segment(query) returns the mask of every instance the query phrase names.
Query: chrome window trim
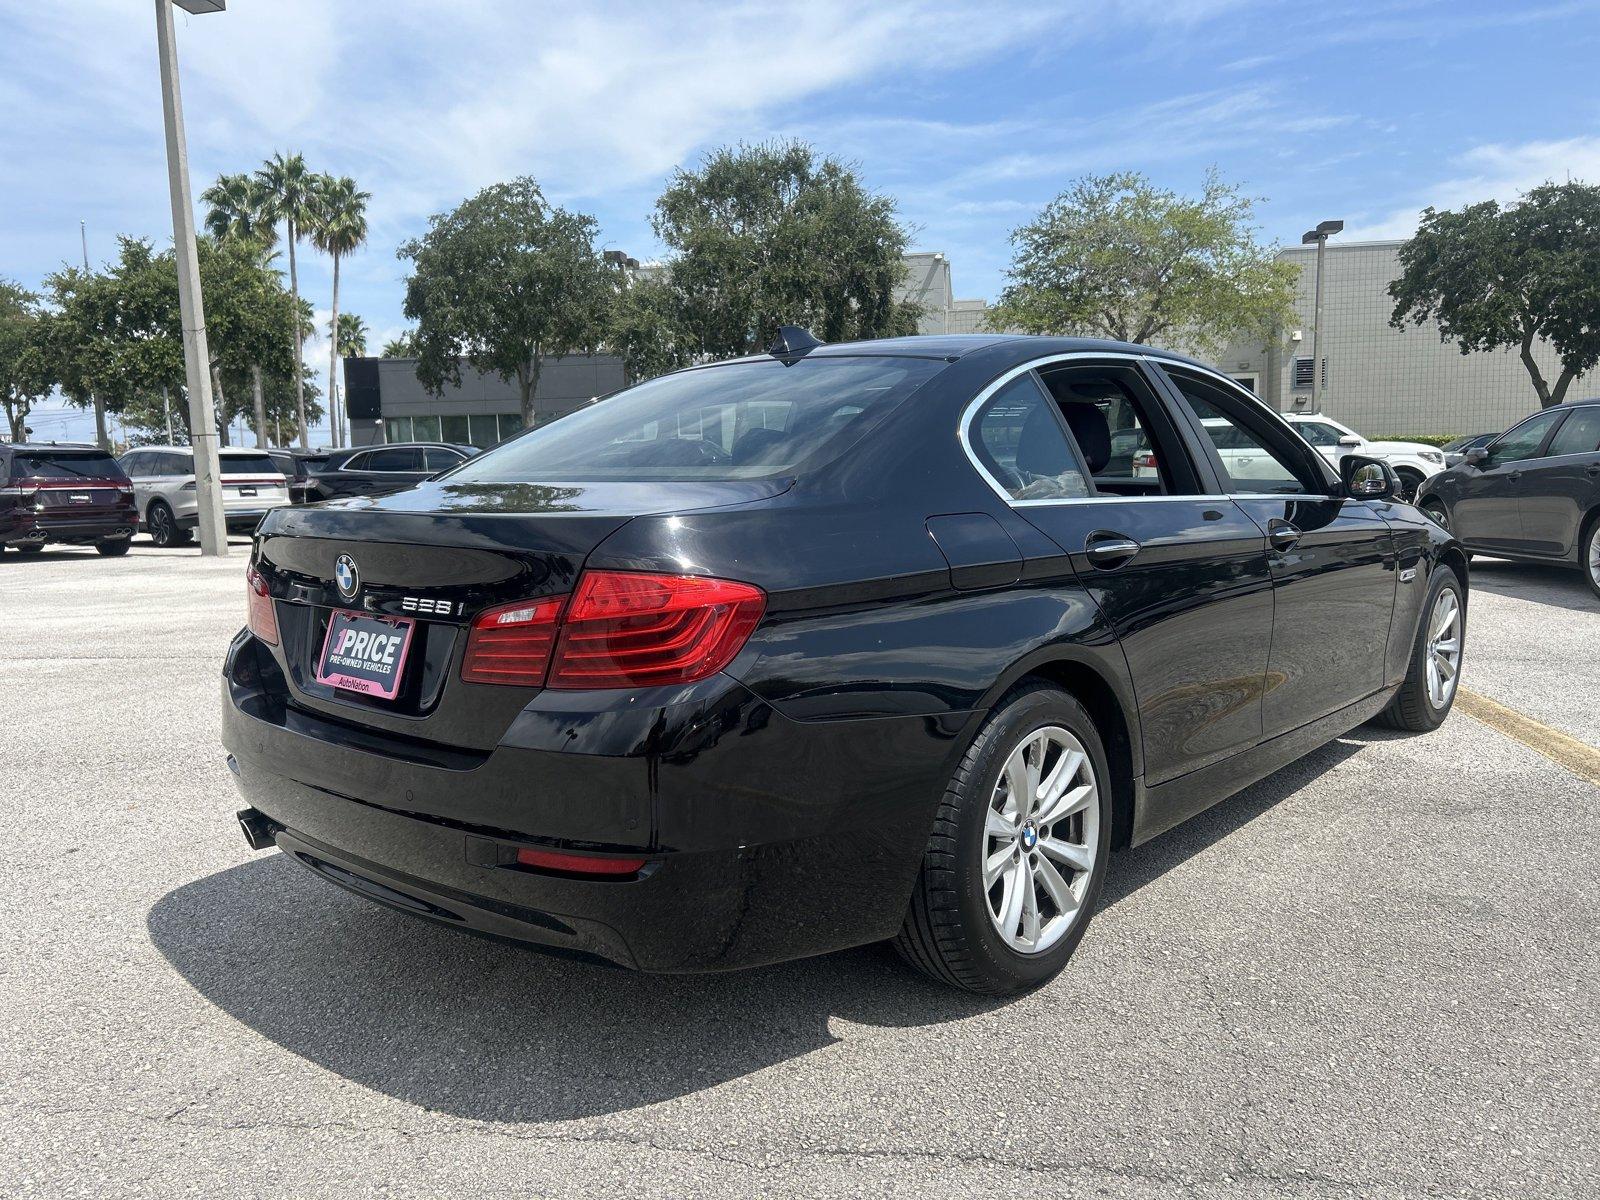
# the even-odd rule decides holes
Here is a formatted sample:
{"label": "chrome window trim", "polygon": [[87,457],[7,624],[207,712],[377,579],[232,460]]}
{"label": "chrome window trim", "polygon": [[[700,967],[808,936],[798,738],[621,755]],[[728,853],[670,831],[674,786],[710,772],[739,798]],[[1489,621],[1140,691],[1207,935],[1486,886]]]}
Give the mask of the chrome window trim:
{"label": "chrome window trim", "polygon": [[[970,429],[979,409],[1002,388],[1018,376],[1055,363],[1086,359],[1161,364],[1170,361],[1154,355],[1116,351],[1074,351],[1043,356],[1012,368],[985,386],[964,410],[958,424],[958,439],[966,456],[979,475],[1008,506],[1015,508],[1129,502],[1181,502],[1231,500],[1240,498],[1281,500],[1327,498],[1321,493],[1200,493],[1192,495],[1159,495],[1137,496],[1114,495],[1018,500],[990,473],[973,450]],[[1210,368],[1178,360],[1174,366],[1196,372],[1242,396],[1262,412],[1276,419],[1285,430],[1293,433],[1293,426],[1257,396]],[[1158,402],[1167,398],[1157,395]]]}

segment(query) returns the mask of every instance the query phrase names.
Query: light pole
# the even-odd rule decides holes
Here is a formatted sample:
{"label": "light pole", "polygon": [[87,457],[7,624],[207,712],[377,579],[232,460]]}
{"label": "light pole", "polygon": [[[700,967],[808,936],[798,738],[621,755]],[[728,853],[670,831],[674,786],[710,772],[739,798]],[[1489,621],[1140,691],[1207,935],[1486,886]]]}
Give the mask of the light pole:
{"label": "light pole", "polygon": [[1332,235],[1341,232],[1344,227],[1343,220],[1322,221],[1316,228],[1303,234],[1302,243],[1317,245],[1314,291],[1314,315],[1311,350],[1312,366],[1312,411],[1321,412],[1323,370],[1320,356],[1321,336],[1323,321],[1323,269],[1327,239]]}
{"label": "light pole", "polygon": [[183,337],[201,552],[205,556],[226,556],[228,549],[219,472],[217,427],[210,386],[209,355],[199,274],[172,12],[174,2],[192,15],[223,11],[226,0],[155,0],[158,48]]}

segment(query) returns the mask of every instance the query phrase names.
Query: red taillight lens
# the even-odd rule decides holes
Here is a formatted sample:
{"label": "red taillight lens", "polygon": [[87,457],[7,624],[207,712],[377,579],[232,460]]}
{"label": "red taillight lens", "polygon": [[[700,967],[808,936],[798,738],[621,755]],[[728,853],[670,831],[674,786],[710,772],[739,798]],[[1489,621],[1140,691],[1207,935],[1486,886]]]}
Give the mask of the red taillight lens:
{"label": "red taillight lens", "polygon": [[630,875],[639,871],[647,861],[643,858],[624,858],[581,855],[521,847],[517,852],[517,864],[542,869],[600,876],[613,876]]}
{"label": "red taillight lens", "polygon": [[465,682],[501,684],[538,687],[543,685],[565,597],[521,602],[486,610],[473,620],[461,672]]}
{"label": "red taillight lens", "polygon": [[1154,469],[1157,465],[1155,455],[1151,453],[1136,455],[1133,460],[1135,467]]}
{"label": "red taillight lens", "polygon": [[248,602],[247,607],[247,623],[250,630],[256,637],[269,644],[276,645],[280,639],[274,608],[266,580],[252,565],[246,572]]}
{"label": "red taillight lens", "polygon": [[550,688],[583,689],[687,683],[710,676],[725,667],[742,647],[764,612],[765,595],[760,589],[745,583],[701,577],[601,571],[585,572],[562,620],[560,635],[551,666],[548,684]]}

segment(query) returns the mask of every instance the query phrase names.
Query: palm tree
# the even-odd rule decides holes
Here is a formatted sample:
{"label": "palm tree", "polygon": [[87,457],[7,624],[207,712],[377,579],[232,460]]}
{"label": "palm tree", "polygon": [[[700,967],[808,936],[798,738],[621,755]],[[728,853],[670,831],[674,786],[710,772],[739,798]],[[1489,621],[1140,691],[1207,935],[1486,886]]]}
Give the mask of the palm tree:
{"label": "palm tree", "polygon": [[361,357],[367,354],[367,335],[369,331],[363,319],[352,313],[344,313],[339,316],[338,323],[337,343],[342,355]]}
{"label": "palm tree", "polygon": [[317,194],[317,219],[309,229],[310,238],[317,247],[332,258],[333,280],[328,396],[336,446],[341,444],[342,421],[339,415],[336,374],[343,325],[339,321],[339,287],[341,259],[361,247],[366,241],[368,229],[365,207],[371,193],[359,190],[353,178],[320,176]]}
{"label": "palm tree", "polygon": [[[302,154],[286,156],[279,151],[255,173],[255,180],[266,197],[264,215],[270,223],[285,222],[289,255],[291,291],[297,308],[299,304],[296,252],[296,243],[316,221],[320,177],[307,169]],[[294,337],[296,404],[300,448],[309,450],[309,433],[305,412],[303,373],[303,334],[297,322]]]}
{"label": "palm tree", "polygon": [[268,213],[270,198],[256,179],[244,173],[220,175],[215,184],[201,193],[201,199],[208,207],[204,220],[207,231],[219,240],[246,238],[258,241],[265,247],[271,247],[276,241],[275,223]]}

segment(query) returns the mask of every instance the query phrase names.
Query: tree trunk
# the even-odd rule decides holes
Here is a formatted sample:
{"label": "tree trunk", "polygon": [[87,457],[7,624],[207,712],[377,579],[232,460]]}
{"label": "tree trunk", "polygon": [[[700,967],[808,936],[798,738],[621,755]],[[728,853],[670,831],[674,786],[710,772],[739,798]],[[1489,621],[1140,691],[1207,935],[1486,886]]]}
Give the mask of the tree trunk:
{"label": "tree trunk", "polygon": [[525,368],[519,372],[520,404],[524,429],[532,429],[535,424],[535,398],[538,384],[542,370],[542,354],[536,347]]}
{"label": "tree trunk", "polygon": [[[1550,388],[1533,356],[1532,350],[1537,331],[1530,327],[1524,331],[1520,347],[1520,357],[1531,378],[1542,408],[1549,408],[1560,399],[1552,399]],[[1561,389],[1564,395],[1565,386],[1564,382]]]}
{"label": "tree trunk", "polygon": [[254,419],[257,447],[263,449],[269,448],[262,379],[260,366],[252,364],[252,380]]}
{"label": "tree trunk", "polygon": [[339,342],[338,332],[340,263],[340,255],[335,252],[332,256],[332,305],[330,327],[330,360],[327,389],[333,445],[338,448],[344,444],[341,438],[342,423],[340,418],[338,401],[337,368]]}
{"label": "tree trunk", "polygon": [[299,430],[300,449],[309,449],[309,436],[303,386],[303,356],[302,331],[299,323],[300,315],[295,243],[297,231],[295,222],[291,219],[287,223],[289,259],[293,305],[293,338],[295,369],[296,409]]}
{"label": "tree trunk", "polygon": [[21,442],[26,440],[26,421],[31,406],[27,397],[19,397],[15,399],[7,398],[4,405],[10,428],[10,437],[13,442]]}
{"label": "tree trunk", "polygon": [[111,446],[108,436],[104,403],[95,392],[91,391],[90,398],[95,420],[97,446],[104,451],[110,452]]}
{"label": "tree trunk", "polygon": [[230,445],[229,430],[229,422],[227,418],[227,409],[218,366],[214,363],[211,367],[211,376],[214,406],[220,446],[226,447]]}

